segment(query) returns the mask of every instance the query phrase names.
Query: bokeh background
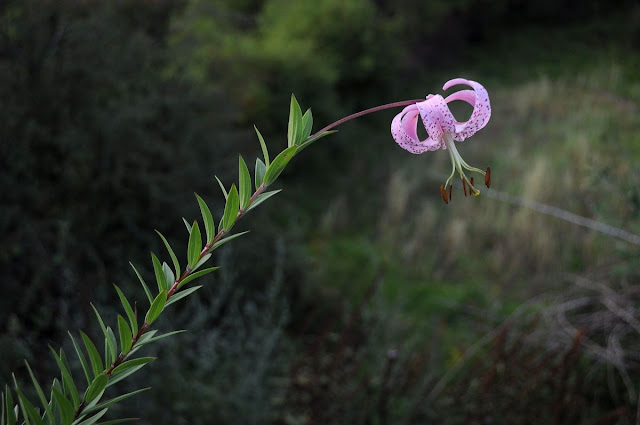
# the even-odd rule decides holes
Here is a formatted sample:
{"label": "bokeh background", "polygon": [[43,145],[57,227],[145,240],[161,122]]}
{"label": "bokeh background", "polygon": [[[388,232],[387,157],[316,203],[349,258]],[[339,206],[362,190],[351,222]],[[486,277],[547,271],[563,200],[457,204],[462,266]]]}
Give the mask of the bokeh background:
{"label": "bokeh background", "polygon": [[[214,261],[222,270],[204,278],[205,288],[163,315],[160,330],[189,330],[145,351],[160,358],[119,388],[119,392],[151,385],[153,389],[113,410],[110,417],[137,416],[142,424],[635,424],[640,380],[640,274],[639,263],[640,195],[640,6],[637,1],[415,0],[5,0],[0,3],[0,270],[0,378],[10,383],[12,371],[26,381],[25,357],[43,381],[51,380],[56,370],[47,346],[69,346],[67,331],[81,329],[97,337],[91,302],[114,320],[118,304],[114,282],[139,301],[145,298],[127,262],[132,261],[152,280],[149,252],[165,253],[153,229],[161,230],[176,248],[186,251],[187,236],[181,217],[193,220],[200,215],[192,192],[200,193],[220,216],[224,204],[214,174],[228,184],[235,180],[238,153],[250,162],[261,153],[252,126],[260,128],[273,154],[285,147],[289,94],[314,111],[316,129],[353,112],[376,105],[438,93],[445,80],[460,76],[481,82],[490,93],[494,113],[488,126],[458,149],[471,165],[492,168],[492,188],[478,198],[464,198],[458,186],[451,204],[443,205],[438,189],[451,169],[446,151],[414,156],[397,147],[388,131],[395,109],[350,122],[294,159],[277,184],[284,191],[245,218],[237,228],[253,232],[218,250]],[[458,108],[460,120],[471,110]]]}

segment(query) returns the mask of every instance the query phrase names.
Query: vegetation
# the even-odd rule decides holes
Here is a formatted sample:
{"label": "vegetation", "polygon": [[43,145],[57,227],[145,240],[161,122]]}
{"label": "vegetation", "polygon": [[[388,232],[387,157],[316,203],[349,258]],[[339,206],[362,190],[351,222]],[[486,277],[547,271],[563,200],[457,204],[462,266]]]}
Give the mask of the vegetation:
{"label": "vegetation", "polygon": [[[201,278],[202,289],[156,322],[162,331],[189,330],[142,351],[158,360],[110,389],[109,398],[151,385],[153,389],[112,407],[104,420],[139,416],[144,423],[248,423],[303,424],[475,423],[634,424],[638,397],[638,245],[633,236],[640,235],[640,120],[640,54],[640,8],[633,2],[532,2],[412,1],[268,1],[186,0],[86,2],[5,1],[0,7],[0,155],[3,159],[0,262],[5,272],[0,312],[0,377],[13,388],[12,371],[31,400],[37,400],[24,359],[42,384],[60,374],[48,346],[75,352],[66,332],[82,330],[95,341],[103,337],[90,303],[113,325],[121,302],[112,286],[115,282],[141,310],[146,298],[128,264],[148,261],[148,251],[167,252],[153,229],[160,230],[177,252],[188,252],[182,218],[200,220],[201,212],[192,192],[202,195],[215,217],[223,217],[225,203],[214,177],[237,184],[237,157],[263,156],[251,125],[258,125],[274,158],[286,145],[289,94],[314,111],[315,128],[370,106],[437,93],[443,81],[458,75],[481,81],[489,90],[494,112],[489,126],[460,147],[474,165],[491,166],[494,184],[477,199],[464,199],[460,190],[446,207],[437,191],[449,168],[447,155],[439,152],[413,156],[397,148],[387,131],[395,110],[348,123],[295,158],[278,180],[283,192],[234,227],[234,231],[256,230],[218,249],[210,261],[222,269]],[[146,282],[154,282],[153,268],[137,266]],[[82,366],[68,357],[74,377],[83,376]]]}

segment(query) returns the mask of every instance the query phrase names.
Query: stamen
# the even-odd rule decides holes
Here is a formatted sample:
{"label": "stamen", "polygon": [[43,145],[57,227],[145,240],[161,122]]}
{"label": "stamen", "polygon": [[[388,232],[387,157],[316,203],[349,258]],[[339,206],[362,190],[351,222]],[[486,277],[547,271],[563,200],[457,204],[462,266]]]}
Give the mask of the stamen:
{"label": "stamen", "polygon": [[447,203],[448,205],[449,199],[444,185],[441,185],[440,189],[442,198],[446,205]]}
{"label": "stamen", "polygon": [[467,195],[467,187],[466,180],[464,178],[462,179],[463,191],[466,198]]}
{"label": "stamen", "polygon": [[491,183],[491,172],[490,167],[487,167],[485,176],[484,181],[485,181],[485,185],[489,188]]}
{"label": "stamen", "polygon": [[450,185],[449,188],[449,192],[448,197],[449,195],[449,200],[453,199],[452,198],[452,185]]}

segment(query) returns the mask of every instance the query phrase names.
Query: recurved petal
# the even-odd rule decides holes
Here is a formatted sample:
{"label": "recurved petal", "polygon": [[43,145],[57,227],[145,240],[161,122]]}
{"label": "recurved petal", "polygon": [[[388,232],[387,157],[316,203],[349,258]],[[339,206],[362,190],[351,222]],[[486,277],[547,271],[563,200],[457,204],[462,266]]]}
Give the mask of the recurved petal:
{"label": "recurved petal", "polygon": [[444,133],[448,132],[453,134],[456,130],[455,126],[456,121],[443,98],[439,95],[435,95],[422,102],[417,104],[423,122],[432,144],[437,146],[437,148],[445,147],[444,140]]}
{"label": "recurved petal", "polygon": [[416,104],[408,106],[401,112],[394,117],[391,126],[391,132],[394,139],[402,148],[414,154],[418,154],[439,149],[439,143],[433,143],[430,137],[424,141],[420,141],[417,134],[417,129],[418,117],[420,113]]}
{"label": "recurved petal", "polygon": [[470,86],[474,90],[462,90],[448,96],[445,100],[447,103],[456,100],[462,100],[472,105],[474,109],[468,121],[464,122],[456,122],[454,136],[454,140],[458,141],[462,141],[469,137],[482,128],[488,123],[491,115],[491,109],[489,97],[485,88],[480,84],[474,81],[459,78],[448,81],[443,87],[444,91],[453,86],[461,84]]}

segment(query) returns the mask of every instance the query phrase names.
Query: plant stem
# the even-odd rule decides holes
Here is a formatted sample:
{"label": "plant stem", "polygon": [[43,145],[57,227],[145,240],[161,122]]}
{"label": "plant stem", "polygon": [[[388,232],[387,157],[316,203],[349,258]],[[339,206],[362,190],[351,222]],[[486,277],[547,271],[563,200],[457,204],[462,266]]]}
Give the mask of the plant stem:
{"label": "plant stem", "polygon": [[312,135],[310,138],[323,133],[339,125],[356,118],[375,112],[388,109],[404,106],[406,106],[424,101],[424,99],[414,99],[412,100],[408,100],[391,103],[378,106],[371,108],[352,114],[334,122],[328,125]]}

